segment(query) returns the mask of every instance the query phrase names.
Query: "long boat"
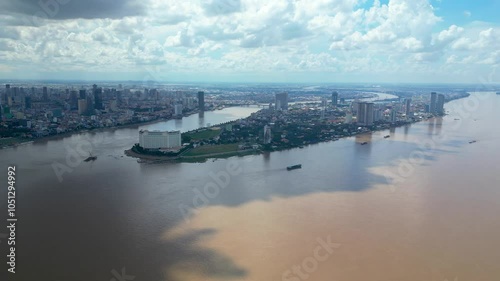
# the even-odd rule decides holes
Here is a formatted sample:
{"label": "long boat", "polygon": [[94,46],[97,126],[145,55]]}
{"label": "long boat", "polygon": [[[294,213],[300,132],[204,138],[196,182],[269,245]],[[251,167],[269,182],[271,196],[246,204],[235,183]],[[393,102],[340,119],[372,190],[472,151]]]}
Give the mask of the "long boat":
{"label": "long boat", "polygon": [[300,164],[297,165],[289,166],[287,168],[288,171],[296,169],[298,169],[302,168],[302,165]]}

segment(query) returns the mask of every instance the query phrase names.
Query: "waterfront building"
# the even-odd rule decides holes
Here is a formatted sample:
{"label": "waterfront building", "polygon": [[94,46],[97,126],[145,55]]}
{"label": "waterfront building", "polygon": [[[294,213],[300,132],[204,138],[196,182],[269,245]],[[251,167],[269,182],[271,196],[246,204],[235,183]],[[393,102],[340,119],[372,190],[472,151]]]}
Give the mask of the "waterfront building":
{"label": "waterfront building", "polygon": [[406,100],[406,104],[405,108],[406,112],[406,116],[407,118],[411,117],[412,113],[411,115],[411,101],[413,101],[409,98],[407,99]]}
{"label": "waterfront building", "polygon": [[332,94],[332,104],[333,106],[337,106],[338,104],[338,100],[339,96],[338,92],[334,91]]}
{"label": "waterfront building", "polygon": [[139,144],[142,148],[149,149],[155,149],[168,148],[181,147],[181,131],[155,131],[141,130],[139,133]]}
{"label": "waterfront building", "polygon": [[432,114],[436,114],[437,102],[437,94],[436,92],[432,92],[431,95],[430,105],[429,112]]}
{"label": "waterfront building", "polygon": [[445,111],[444,110],[445,96],[443,94],[439,94],[437,98],[436,109],[436,113],[440,115],[444,115]]}
{"label": "waterfront building", "polygon": [[382,117],[382,110],[379,108],[375,108],[373,112],[374,113],[374,117],[373,118],[374,122],[380,121]]}
{"label": "waterfront building", "polygon": [[198,94],[198,106],[200,111],[204,111],[205,109],[205,104],[204,93],[203,91],[199,91]]}
{"label": "waterfront building", "polygon": [[392,108],[390,118],[391,123],[395,123],[397,120],[397,110],[394,108]]}
{"label": "waterfront building", "polygon": [[286,93],[277,93],[275,96],[275,106],[276,110],[288,110],[288,93],[284,92]]}
{"label": "waterfront building", "polygon": [[360,102],[358,103],[357,118],[357,124],[365,126],[369,126],[373,125],[374,119],[374,103]]}

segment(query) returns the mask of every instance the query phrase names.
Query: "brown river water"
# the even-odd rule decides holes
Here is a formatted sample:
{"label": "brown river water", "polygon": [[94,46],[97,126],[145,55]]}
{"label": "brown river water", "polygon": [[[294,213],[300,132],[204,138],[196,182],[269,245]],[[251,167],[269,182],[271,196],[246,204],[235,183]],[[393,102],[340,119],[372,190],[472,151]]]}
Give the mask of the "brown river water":
{"label": "brown river water", "polygon": [[[445,104],[450,115],[394,129],[286,151],[196,163],[146,164],[124,156],[123,151],[137,142],[139,127],[81,134],[0,150],[0,165],[5,186],[8,165],[16,165],[17,226],[16,231],[17,253],[16,275],[10,275],[8,280],[79,281],[161,281],[224,280],[395,281],[490,281],[500,280],[500,130],[500,96],[490,93],[474,93],[470,97]],[[220,111],[144,126],[140,128],[190,130],[209,123],[215,124],[247,116],[257,108],[231,108]],[[0,276],[6,275],[7,242],[0,237],[0,262],[5,265]],[[0,194],[1,221],[6,224],[7,192],[5,188]],[[91,150],[99,158],[94,162],[83,162],[79,154]],[[287,171],[286,166],[302,163],[302,169]]]}

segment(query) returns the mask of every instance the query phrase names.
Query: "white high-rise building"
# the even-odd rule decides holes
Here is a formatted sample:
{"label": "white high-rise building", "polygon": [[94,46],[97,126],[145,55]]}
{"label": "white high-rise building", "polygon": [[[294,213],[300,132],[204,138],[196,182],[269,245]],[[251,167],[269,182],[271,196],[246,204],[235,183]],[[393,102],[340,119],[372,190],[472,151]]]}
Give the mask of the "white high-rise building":
{"label": "white high-rise building", "polygon": [[155,149],[166,148],[181,147],[181,131],[152,131],[144,130],[139,132],[139,145],[146,149]]}

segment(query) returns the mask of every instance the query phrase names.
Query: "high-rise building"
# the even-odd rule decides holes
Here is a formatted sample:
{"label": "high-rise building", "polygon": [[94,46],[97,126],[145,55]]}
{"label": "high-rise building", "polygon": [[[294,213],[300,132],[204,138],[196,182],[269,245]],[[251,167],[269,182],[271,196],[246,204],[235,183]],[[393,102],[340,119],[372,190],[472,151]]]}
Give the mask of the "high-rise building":
{"label": "high-rise building", "polygon": [[429,113],[434,114],[436,114],[437,102],[437,94],[436,92],[432,92],[431,95],[430,105],[429,109]]}
{"label": "high-rise building", "polygon": [[43,95],[42,97],[43,101],[47,101],[49,100],[48,95],[48,91],[47,87],[44,86],[43,89]]}
{"label": "high-rise building", "polygon": [[407,118],[411,117],[411,101],[413,101],[409,98],[407,99],[406,100],[406,107],[405,105],[406,116]]}
{"label": "high-rise building", "polygon": [[25,109],[31,109],[32,107],[32,101],[30,96],[26,96],[24,100]]}
{"label": "high-rise building", "polygon": [[86,91],[85,89],[81,89],[80,91],[79,89],[79,99],[86,99]]}
{"label": "high-rise building", "polygon": [[10,90],[11,92],[10,85],[11,84],[6,84],[6,89],[4,97],[4,102],[2,103],[7,104],[8,100],[8,97],[11,95]]}
{"label": "high-rise building", "polygon": [[204,111],[205,109],[205,104],[204,93],[203,91],[199,91],[198,94],[198,106],[200,111]]}
{"label": "high-rise building", "polygon": [[264,144],[270,144],[272,141],[272,137],[271,126],[267,125],[265,125],[264,128]]}
{"label": "high-rise building", "polygon": [[443,94],[439,94],[437,98],[436,109],[436,113],[440,115],[444,115],[445,111],[444,112],[445,96]]}
{"label": "high-rise building", "polygon": [[77,110],[78,108],[78,94],[76,90],[72,90],[70,93],[70,109],[73,110]]}
{"label": "high-rise building", "polygon": [[94,84],[93,87],[93,92],[95,105],[95,109],[102,110],[104,109],[102,95],[102,88],[97,88],[97,85]]}
{"label": "high-rise building", "polygon": [[86,114],[89,115],[93,115],[95,114],[95,110],[94,103],[92,97],[88,96],[87,96],[86,100],[87,110]]}
{"label": "high-rise building", "polygon": [[332,104],[333,106],[337,106],[338,104],[338,100],[339,96],[338,92],[334,91],[332,94]]}
{"label": "high-rise building", "polygon": [[82,115],[87,113],[87,100],[85,99],[79,99],[78,102],[78,114],[81,115]]}
{"label": "high-rise building", "polygon": [[358,103],[357,120],[357,124],[365,126],[369,126],[373,125],[374,113],[374,103],[360,102]]}
{"label": "high-rise building", "polygon": [[116,95],[117,99],[117,105],[121,105],[123,101],[122,93],[124,92],[121,91],[117,91]]}
{"label": "high-rise building", "polygon": [[395,123],[397,120],[397,110],[393,107],[391,110],[390,117],[391,123]]}
{"label": "high-rise building", "polygon": [[288,93],[284,92],[286,93],[279,93],[275,95],[275,109],[278,110],[288,110]]}
{"label": "high-rise building", "polygon": [[380,121],[382,117],[382,110],[379,108],[375,108],[373,112],[374,114],[373,121],[376,122]]}

